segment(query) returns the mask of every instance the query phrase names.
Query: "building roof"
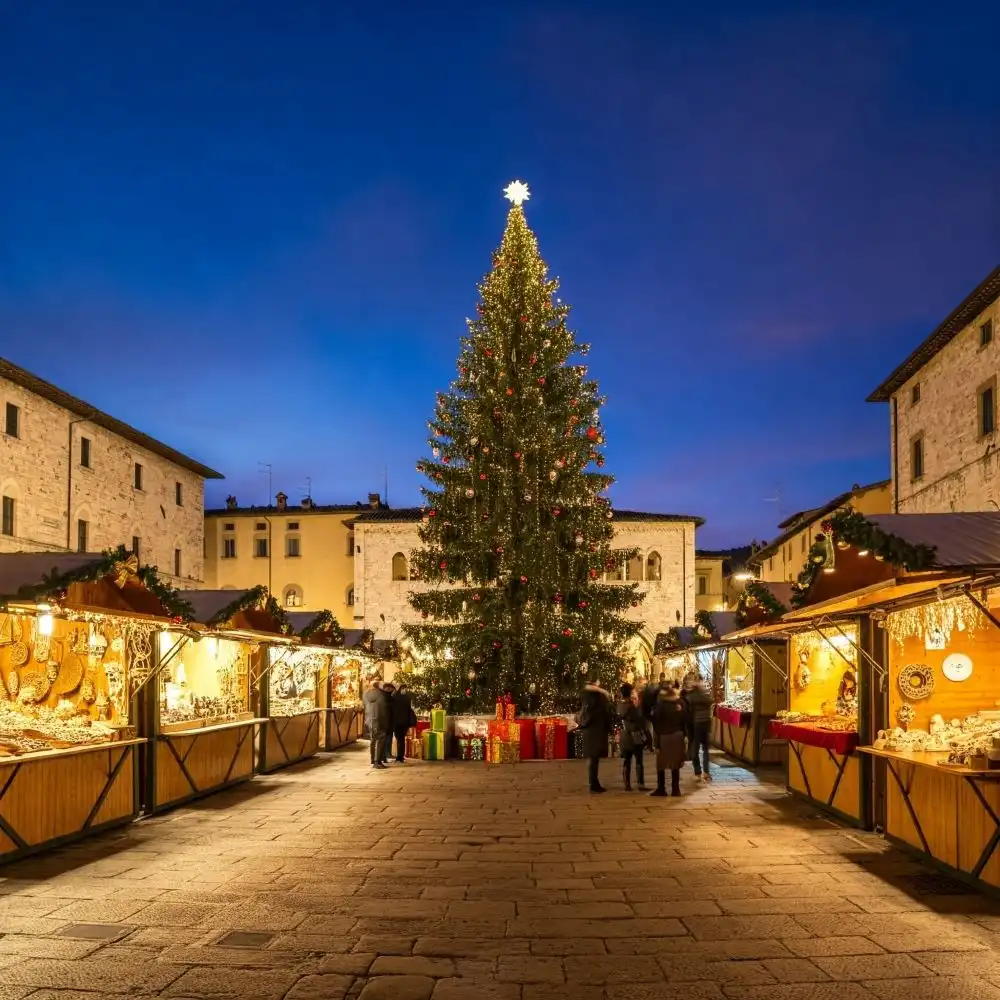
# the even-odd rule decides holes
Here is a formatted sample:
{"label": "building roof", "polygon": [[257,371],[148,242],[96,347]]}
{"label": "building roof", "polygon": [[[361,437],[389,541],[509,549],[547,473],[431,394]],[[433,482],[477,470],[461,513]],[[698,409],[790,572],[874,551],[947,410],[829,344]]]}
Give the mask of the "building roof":
{"label": "building roof", "polygon": [[101,553],[8,553],[0,554],[0,596],[14,597],[22,587],[36,587],[47,577],[65,574],[79,569],[84,566],[101,561],[103,557]]}
{"label": "building roof", "polygon": [[300,504],[296,505],[289,504],[283,509],[279,509],[276,505],[239,507],[235,508],[218,508],[206,509],[205,516],[220,518],[228,517],[237,518],[243,516],[283,516],[295,514],[303,515],[316,514],[354,513],[370,509],[365,504],[358,502],[354,504],[337,504],[323,505],[315,504],[305,507]]}
{"label": "building roof", "polygon": [[372,521],[401,522],[420,521],[422,514],[421,508],[401,508],[395,509],[385,506],[377,508],[366,508],[355,520],[367,522]]}
{"label": "building roof", "polygon": [[945,319],[866,399],[870,402],[888,402],[893,394],[949,343],[985,309],[1000,296],[1000,267],[998,265]]}
{"label": "building roof", "polygon": [[286,611],[286,617],[294,635],[299,636],[304,629],[308,628],[324,611]]}
{"label": "building roof", "polygon": [[[618,510],[613,508],[615,521],[689,522],[701,527],[705,520],[694,515],[668,514]],[[376,509],[369,509],[358,516],[357,521],[378,521],[395,522],[418,521],[422,515],[422,508],[405,508],[395,509],[387,507],[383,507]]]}
{"label": "building roof", "polygon": [[250,588],[225,590],[197,590],[183,591],[182,596],[194,610],[194,621],[201,624],[207,624],[213,621],[220,612],[241,599],[248,593]]}
{"label": "building roof", "polygon": [[5,359],[0,358],[0,376],[45,399],[135,444],[160,457],[205,479],[224,479],[223,475],[98,409]]}
{"label": "building roof", "polygon": [[940,568],[967,568],[1000,567],[1000,511],[976,512],[867,515],[865,519],[886,533],[895,536],[912,545],[923,544],[934,549],[934,566]]}
{"label": "building roof", "polygon": [[675,522],[689,522],[698,527],[702,526],[705,522],[703,518],[693,515],[660,513],[613,509],[614,520],[619,521]]}
{"label": "building roof", "polygon": [[749,565],[758,565],[779,550],[781,546],[807,526],[846,505],[857,496],[872,490],[889,486],[892,482],[888,479],[862,486],[856,485],[849,491],[841,494],[822,506],[798,513],[783,521],[779,526],[785,529],[778,537],[752,554],[748,559]]}

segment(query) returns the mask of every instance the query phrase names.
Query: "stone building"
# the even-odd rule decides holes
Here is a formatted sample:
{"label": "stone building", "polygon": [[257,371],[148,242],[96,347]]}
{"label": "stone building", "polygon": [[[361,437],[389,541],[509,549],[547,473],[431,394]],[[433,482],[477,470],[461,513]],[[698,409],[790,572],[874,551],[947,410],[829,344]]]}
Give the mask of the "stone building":
{"label": "stone building", "polygon": [[1000,366],[1000,270],[999,266],[952,311],[924,342],[919,345],[869,397],[870,402],[889,402],[893,499],[892,511],[900,513],[1000,510],[1000,454],[997,430],[997,379]]}
{"label": "stone building", "polygon": [[166,580],[188,587],[203,580],[204,480],[222,478],[220,474],[5,360],[0,358],[0,552],[99,551],[122,544],[137,552],[142,563],[157,566]]}
{"label": "stone building", "polygon": [[[615,510],[615,546],[624,549],[639,549],[638,558],[605,577],[608,581],[638,582],[646,600],[630,615],[645,622],[643,633],[633,652],[639,668],[650,662],[655,634],[672,626],[693,625],[696,609],[695,530],[704,522],[693,516]],[[377,638],[398,638],[403,624],[416,622],[419,618],[409,605],[408,596],[411,591],[428,589],[435,585],[410,579],[409,564],[411,552],[419,547],[419,509],[378,508],[362,513],[354,521],[354,625],[371,629]]]}

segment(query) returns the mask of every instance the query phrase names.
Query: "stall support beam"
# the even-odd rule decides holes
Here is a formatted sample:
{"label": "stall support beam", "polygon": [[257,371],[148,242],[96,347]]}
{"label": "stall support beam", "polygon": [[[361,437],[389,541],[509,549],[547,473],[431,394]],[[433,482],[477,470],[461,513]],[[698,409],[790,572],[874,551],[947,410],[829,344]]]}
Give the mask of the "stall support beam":
{"label": "stall support beam", "polygon": [[887,768],[895,780],[916,832],[926,854],[934,857],[909,797],[913,779],[912,775],[909,783],[905,784],[892,760],[886,758]]}
{"label": "stall support beam", "polygon": [[980,878],[982,872],[1000,844],[1000,818],[988,802],[972,776],[966,776],[965,780],[994,823],[995,829],[989,841],[985,847],[972,871],[973,876]]}
{"label": "stall support beam", "polygon": [[109,768],[107,780],[94,805],[81,828],[86,831],[90,829],[104,802],[112,788],[126,760],[132,753],[134,748],[128,747],[123,749],[117,760],[112,767],[113,749],[109,749],[108,762]]}
{"label": "stall support beam", "polygon": [[988,607],[973,594],[970,586],[966,585],[963,592],[967,599],[1000,631],[1000,620],[990,611]]}
{"label": "stall support beam", "polygon": [[[10,839],[16,846],[18,850],[23,850],[27,849],[29,845],[21,837],[7,822],[0,814],[0,831]],[[7,780],[0,791],[0,803],[2,801],[20,771],[21,765],[19,762],[13,768]]]}

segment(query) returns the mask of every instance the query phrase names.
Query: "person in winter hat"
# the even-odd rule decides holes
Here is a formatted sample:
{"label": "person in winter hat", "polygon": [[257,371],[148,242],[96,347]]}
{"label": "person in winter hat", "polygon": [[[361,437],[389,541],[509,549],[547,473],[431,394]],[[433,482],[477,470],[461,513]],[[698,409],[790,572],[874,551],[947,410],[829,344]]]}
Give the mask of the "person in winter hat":
{"label": "person in winter hat", "polygon": [[656,797],[663,797],[667,795],[665,783],[667,770],[671,773],[671,796],[681,795],[679,779],[680,770],[686,759],[686,741],[685,736],[686,724],[685,713],[676,690],[672,685],[667,685],[660,693],[654,716],[654,728],[657,750],[656,762],[657,776],[657,789],[651,794]]}
{"label": "person in winter hat", "polygon": [[608,757],[610,737],[613,725],[614,715],[609,694],[596,683],[587,683],[583,691],[578,725],[583,734],[583,754],[588,760],[588,773],[590,792],[595,795],[607,790],[600,785],[598,773],[600,759]]}
{"label": "person in winter hat", "polygon": [[370,742],[370,755],[372,767],[378,769],[386,768],[382,761],[385,739],[390,723],[390,704],[382,690],[380,681],[375,680],[365,692],[362,699],[365,713],[365,723]]}
{"label": "person in winter hat", "polygon": [[709,747],[712,724],[713,700],[707,684],[704,680],[699,679],[687,694],[687,707],[691,737],[690,752],[696,778],[711,781],[711,775],[709,765]]}
{"label": "person in winter hat", "polygon": [[617,715],[622,724],[619,737],[619,744],[622,760],[622,768],[625,791],[631,791],[631,781],[632,761],[635,760],[636,776],[639,789],[645,790],[643,754],[648,738],[647,722],[641,710],[636,704],[633,697],[633,688],[631,684],[626,683],[621,686],[620,692],[621,698],[617,705]]}

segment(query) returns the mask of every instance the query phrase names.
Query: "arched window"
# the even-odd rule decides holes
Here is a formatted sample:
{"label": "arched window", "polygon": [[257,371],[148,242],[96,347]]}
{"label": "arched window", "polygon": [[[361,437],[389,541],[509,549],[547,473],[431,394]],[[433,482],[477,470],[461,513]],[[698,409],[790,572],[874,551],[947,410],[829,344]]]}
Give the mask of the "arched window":
{"label": "arched window", "polygon": [[654,551],[649,553],[646,562],[646,579],[649,581],[661,581],[661,559],[660,554]]}
{"label": "arched window", "polygon": [[408,579],[408,565],[406,556],[401,552],[397,552],[392,559],[392,581],[404,581]]}
{"label": "arched window", "polygon": [[301,588],[295,585],[290,585],[283,590],[283,603],[286,608],[298,608],[302,606],[303,602],[303,593]]}
{"label": "arched window", "polygon": [[641,555],[638,554],[628,561],[626,579],[630,581],[641,581],[643,578],[643,560]]}
{"label": "arched window", "polygon": [[349,586],[346,591],[345,602],[348,607],[353,607],[355,604],[355,592],[353,586]]}

